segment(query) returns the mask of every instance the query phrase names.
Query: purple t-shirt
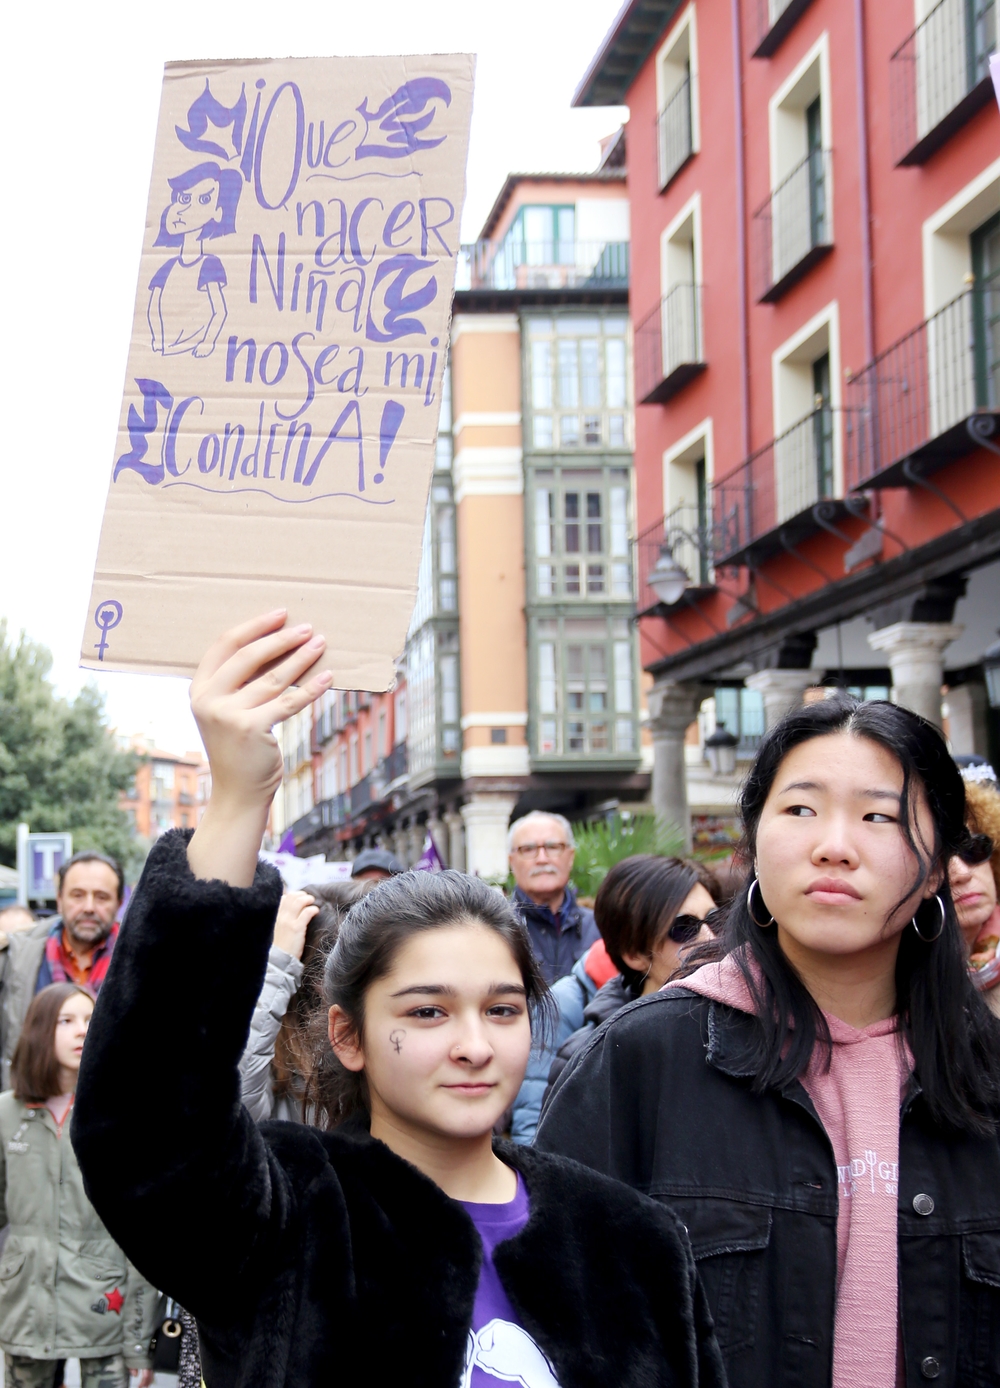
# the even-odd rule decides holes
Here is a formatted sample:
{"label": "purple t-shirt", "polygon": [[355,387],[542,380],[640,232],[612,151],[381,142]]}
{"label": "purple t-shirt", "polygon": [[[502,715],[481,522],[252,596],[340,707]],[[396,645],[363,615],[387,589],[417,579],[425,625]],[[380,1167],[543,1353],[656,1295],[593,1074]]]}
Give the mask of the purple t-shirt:
{"label": "purple t-shirt", "polygon": [[483,1259],[475,1301],[461,1388],[497,1388],[498,1383],[521,1384],[525,1388],[560,1388],[545,1355],[523,1327],[501,1283],[493,1262],[493,1252],[497,1245],[516,1236],[529,1220],[528,1192],[521,1175],[517,1172],[517,1190],[513,1200],[505,1205],[461,1202],[475,1225],[483,1245]]}

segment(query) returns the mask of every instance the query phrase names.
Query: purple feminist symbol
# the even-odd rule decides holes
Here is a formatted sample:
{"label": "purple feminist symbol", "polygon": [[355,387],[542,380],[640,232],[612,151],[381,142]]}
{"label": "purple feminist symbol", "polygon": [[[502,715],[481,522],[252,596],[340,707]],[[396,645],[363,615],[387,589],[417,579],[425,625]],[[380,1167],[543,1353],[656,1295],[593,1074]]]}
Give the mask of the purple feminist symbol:
{"label": "purple feminist symbol", "polygon": [[121,604],[114,600],[107,600],[100,603],[95,613],[94,621],[102,633],[100,642],[95,644],[99,660],[103,661],[104,653],[108,646],[107,632],[119,624],[122,619],[123,611]]}

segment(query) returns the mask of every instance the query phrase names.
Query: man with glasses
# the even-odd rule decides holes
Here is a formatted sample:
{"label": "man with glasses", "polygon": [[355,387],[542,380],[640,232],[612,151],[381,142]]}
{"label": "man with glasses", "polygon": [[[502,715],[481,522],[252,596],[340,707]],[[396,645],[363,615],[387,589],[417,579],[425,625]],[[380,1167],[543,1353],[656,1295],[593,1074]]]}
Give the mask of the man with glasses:
{"label": "man with glasses", "polygon": [[569,973],[575,963],[599,936],[592,911],[579,905],[569,881],[574,859],[575,847],[570,824],[561,814],[534,811],[514,822],[508,836],[509,862],[516,884],[513,901],[519,907],[541,969],[550,984]]}

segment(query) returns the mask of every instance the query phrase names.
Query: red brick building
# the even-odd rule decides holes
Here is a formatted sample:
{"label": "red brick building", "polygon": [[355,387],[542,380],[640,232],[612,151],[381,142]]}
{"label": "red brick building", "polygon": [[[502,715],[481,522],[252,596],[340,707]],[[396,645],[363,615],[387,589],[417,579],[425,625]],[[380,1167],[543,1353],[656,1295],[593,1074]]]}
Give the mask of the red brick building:
{"label": "red brick building", "polygon": [[142,838],[155,839],[170,828],[196,828],[204,809],[210,786],[208,763],[200,752],[189,752],[182,755],[157,749],[137,738],[126,744],[144,758],[137,770],[133,783],[120,797],[120,806],[127,814],[134,832]]}
{"label": "red brick building", "polygon": [[670,819],[684,816],[683,739],[699,709],[726,709],[730,730],[747,743],[813,686],[835,683],[896,698],[946,725],[955,753],[997,753],[997,715],[989,707],[984,653],[996,640],[1000,567],[1000,119],[988,77],[987,55],[998,45],[995,0],[628,0],[576,93],[575,105],[629,105],[627,156],[632,235],[631,311],[635,350],[639,598],[643,665],[653,674],[654,802]]}

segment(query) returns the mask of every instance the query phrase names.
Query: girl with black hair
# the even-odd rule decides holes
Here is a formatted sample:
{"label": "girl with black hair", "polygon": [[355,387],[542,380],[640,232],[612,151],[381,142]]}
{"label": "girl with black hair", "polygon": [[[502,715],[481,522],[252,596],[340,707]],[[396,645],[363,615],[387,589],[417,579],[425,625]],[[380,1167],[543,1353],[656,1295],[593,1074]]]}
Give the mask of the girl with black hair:
{"label": "girl with black hair", "polygon": [[[150,853],[91,1027],[72,1136],[96,1206],[140,1265],[197,1317],[206,1381],[217,1388],[319,1388],[333,1382],[376,1388],[500,1388],[724,1388],[721,1361],[684,1228],[673,1212],[620,1184],[556,1157],[492,1141],[492,1127],[519,1087],[547,992],[522,924],[501,893],[457,872],[400,875],[376,886],[346,915],[323,975],[329,1028],[313,1094],[328,1126],[254,1122],[239,1102],[238,1063],[264,973],[281,882],[256,856],[283,764],[271,726],[308,706],[330,683],[329,677],[303,678],[326,644],[277,612],[237,629],[215,643],[192,682],[192,703],[212,765],[212,794],[196,832],[164,834]],[[178,1007],[176,979],[194,938],[201,964]]]}
{"label": "girl with black hair", "polygon": [[741,794],[746,880],[728,913],[722,939],[689,962],[694,972],[614,1017],[570,1064],[539,1129],[537,1144],[624,1180],[676,1208],[688,1226],[733,1388],[766,1383],[781,1388],[891,1388],[928,1382],[1000,1385],[1000,1028],[968,981],[962,942],[947,879],[948,860],[969,848],[962,781],[938,730],[902,707],[839,696],[792,712],[765,737]]}

